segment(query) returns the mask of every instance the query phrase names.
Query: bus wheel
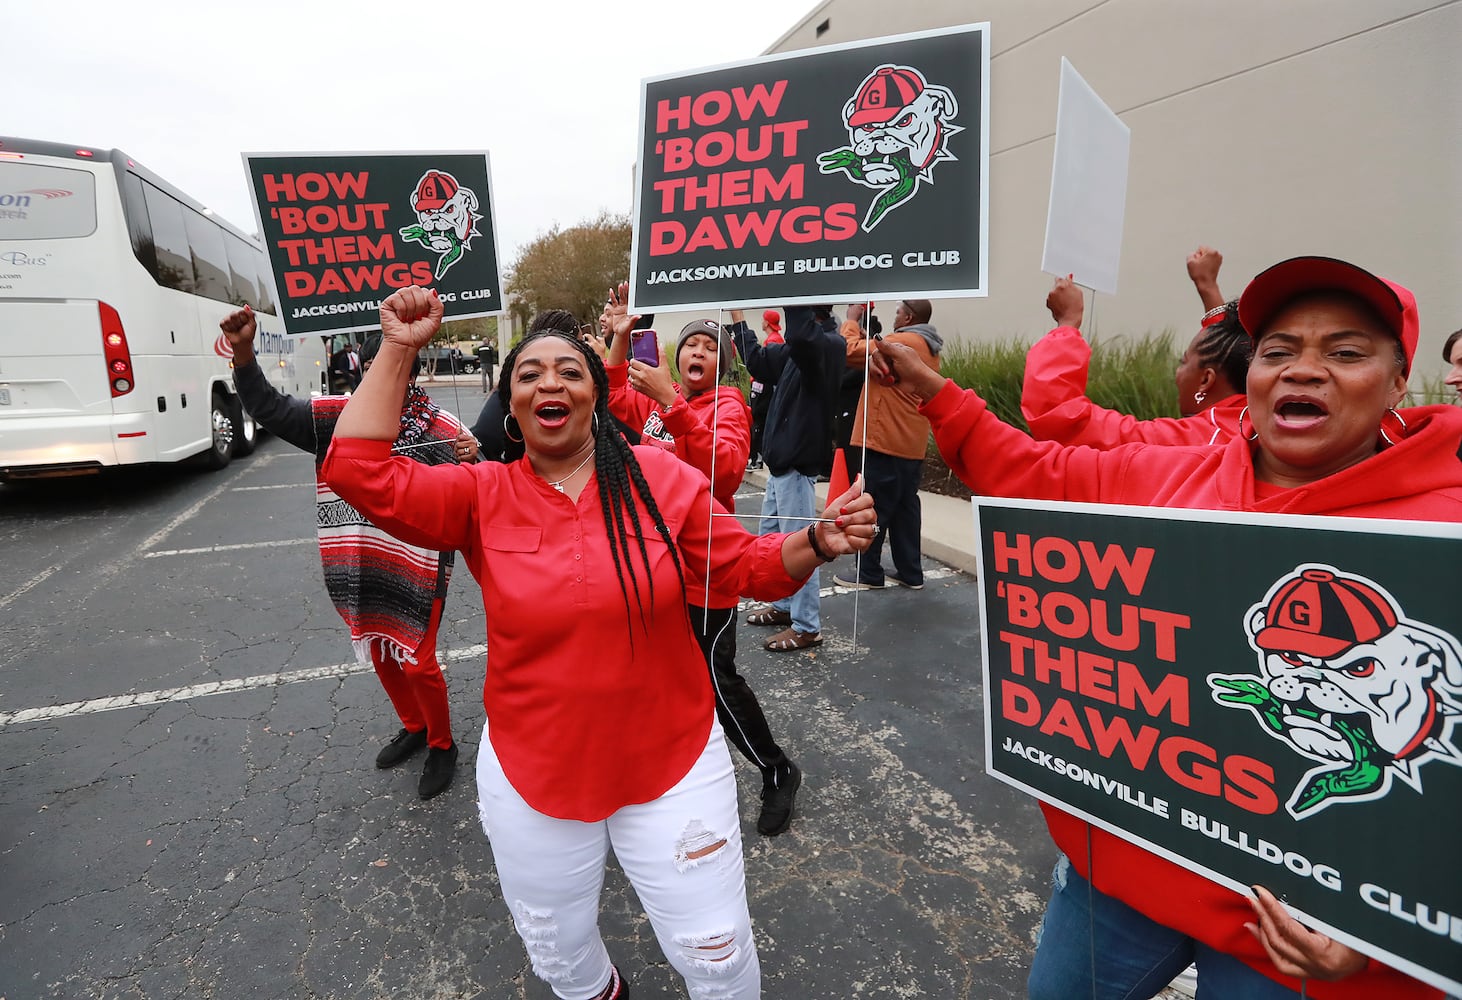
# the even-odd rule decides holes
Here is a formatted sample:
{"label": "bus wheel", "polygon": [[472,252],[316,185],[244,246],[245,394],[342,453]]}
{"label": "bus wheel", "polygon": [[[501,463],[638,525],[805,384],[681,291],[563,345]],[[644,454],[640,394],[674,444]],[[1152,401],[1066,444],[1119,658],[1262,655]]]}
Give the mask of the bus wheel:
{"label": "bus wheel", "polygon": [[232,414],[232,404],[225,393],[213,393],[212,397],[210,421],[212,434],[211,447],[199,456],[202,467],[211,470],[220,470],[228,465],[233,455],[235,436],[235,426]]}
{"label": "bus wheel", "polygon": [[258,425],[254,420],[243,408],[240,400],[235,397],[231,399],[231,414],[236,432],[233,442],[233,457],[241,457],[249,455],[255,450],[258,442]]}

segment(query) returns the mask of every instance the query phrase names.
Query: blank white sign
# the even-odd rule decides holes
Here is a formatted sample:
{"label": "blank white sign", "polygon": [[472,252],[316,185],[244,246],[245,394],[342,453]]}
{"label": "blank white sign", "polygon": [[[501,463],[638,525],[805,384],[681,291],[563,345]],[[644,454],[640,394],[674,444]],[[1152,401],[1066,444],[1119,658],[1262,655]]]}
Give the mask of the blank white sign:
{"label": "blank white sign", "polygon": [[1130,148],[1130,129],[1104,103],[1064,56],[1062,60],[1054,157],[1042,270],[1057,276],[1073,275],[1074,283],[1112,295],[1117,289]]}

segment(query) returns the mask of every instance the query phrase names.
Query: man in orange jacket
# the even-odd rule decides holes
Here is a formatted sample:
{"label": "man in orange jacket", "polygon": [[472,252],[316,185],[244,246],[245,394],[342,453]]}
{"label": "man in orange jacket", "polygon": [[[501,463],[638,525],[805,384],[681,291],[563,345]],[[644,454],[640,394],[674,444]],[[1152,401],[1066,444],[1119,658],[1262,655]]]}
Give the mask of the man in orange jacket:
{"label": "man in orange jacket", "polygon": [[[835,583],[855,589],[879,589],[894,584],[916,590],[922,588],[920,481],[930,433],[930,422],[918,412],[917,401],[893,382],[882,359],[875,350],[870,357],[868,335],[856,339],[847,335],[847,367],[862,370],[867,362],[871,372],[852,425],[851,447],[862,448],[865,483],[875,498],[879,530],[867,552],[858,557],[856,573],[834,576]],[[883,339],[910,347],[930,370],[939,371],[943,341],[930,322],[933,307],[928,300],[902,300],[894,316],[895,331]],[[887,537],[896,572],[886,575],[881,563],[882,545]]]}

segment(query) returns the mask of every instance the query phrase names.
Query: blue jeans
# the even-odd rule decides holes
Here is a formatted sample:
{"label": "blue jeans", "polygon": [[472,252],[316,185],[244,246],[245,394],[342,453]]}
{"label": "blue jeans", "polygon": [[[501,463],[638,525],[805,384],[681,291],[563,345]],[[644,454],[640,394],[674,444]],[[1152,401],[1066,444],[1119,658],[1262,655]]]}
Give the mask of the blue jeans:
{"label": "blue jeans", "polygon": [[879,530],[867,551],[857,558],[858,581],[877,587],[885,585],[885,572],[881,564],[884,539],[888,539],[892,559],[897,576],[906,583],[917,586],[924,582],[921,554],[921,507],[919,492],[923,460],[902,458],[881,453],[870,448],[863,451],[865,487],[874,497]]}
{"label": "blue jeans", "polygon": [[1244,963],[1150,919],[1116,899],[1092,888],[1062,853],[1053,871],[1053,891],[1042,925],[1028,984],[1030,1000],[1148,1000],[1191,964],[1198,968],[1197,1000],[1293,1000],[1300,995],[1263,976]]}
{"label": "blue jeans", "polygon": [[[782,475],[769,475],[762,507],[761,534],[804,531],[811,522],[804,519],[816,516],[816,499],[813,479],[794,470]],[[778,600],[771,606],[790,612],[795,630],[814,635],[820,632],[820,573],[815,570],[805,585],[789,598]]]}

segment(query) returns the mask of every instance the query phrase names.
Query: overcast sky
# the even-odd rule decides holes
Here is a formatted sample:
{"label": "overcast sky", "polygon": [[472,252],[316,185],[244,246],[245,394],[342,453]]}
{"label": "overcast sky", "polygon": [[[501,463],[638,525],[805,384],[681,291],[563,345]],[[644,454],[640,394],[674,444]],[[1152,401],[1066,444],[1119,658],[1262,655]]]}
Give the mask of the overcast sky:
{"label": "overcast sky", "polygon": [[606,210],[629,212],[641,78],[754,58],[812,10],[816,0],[740,0],[732,4],[639,0],[616,4],[581,0],[190,0],[105,0],[4,3],[1,134],[122,150],[245,231],[256,232],[240,152],[487,149],[491,155],[498,237],[505,269],[521,246],[556,222],[567,227]]}

